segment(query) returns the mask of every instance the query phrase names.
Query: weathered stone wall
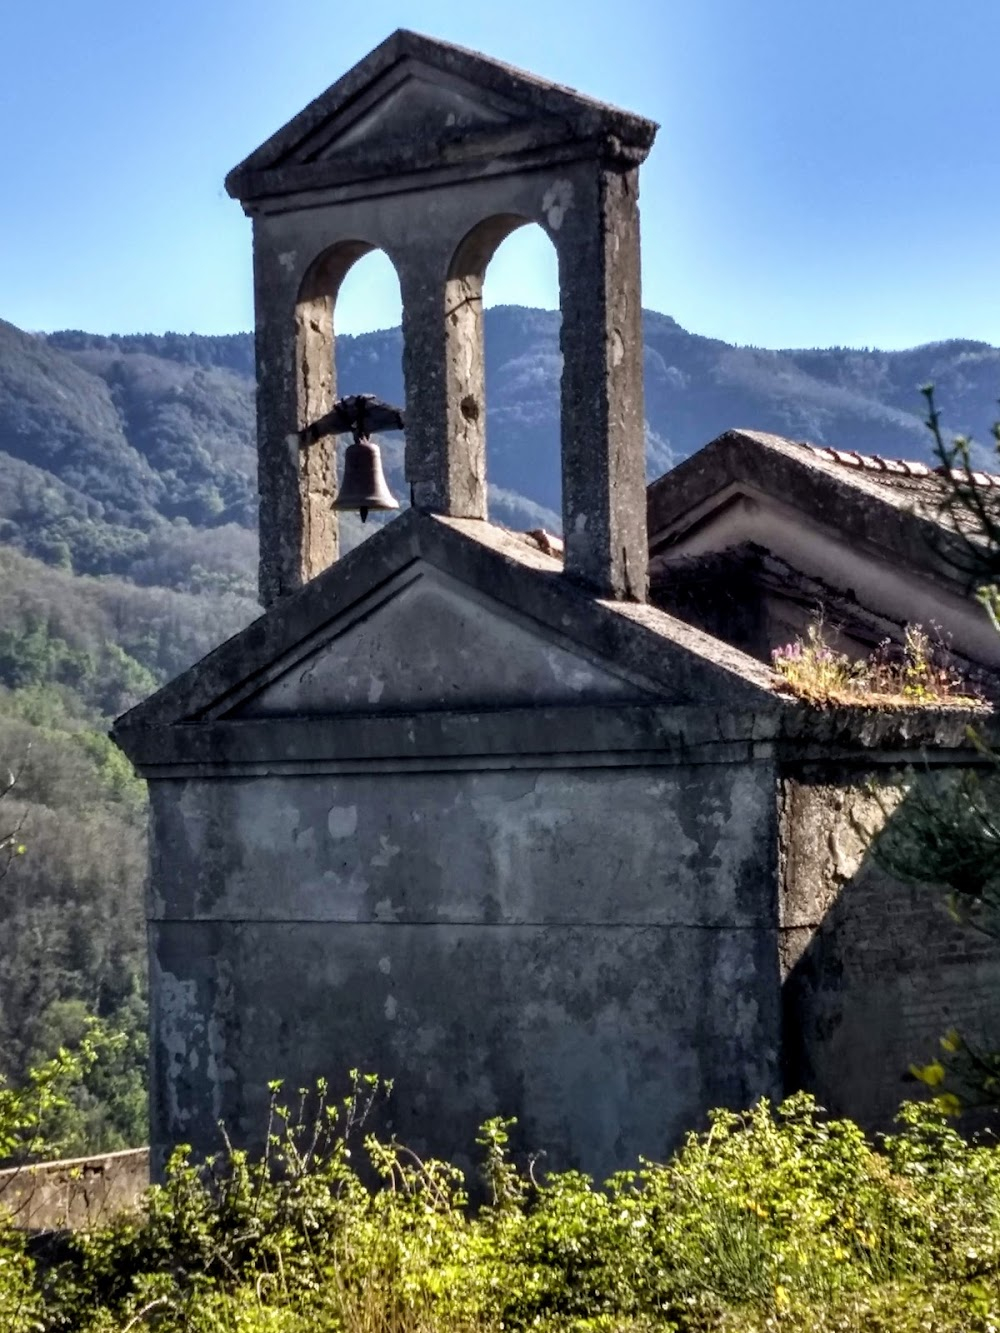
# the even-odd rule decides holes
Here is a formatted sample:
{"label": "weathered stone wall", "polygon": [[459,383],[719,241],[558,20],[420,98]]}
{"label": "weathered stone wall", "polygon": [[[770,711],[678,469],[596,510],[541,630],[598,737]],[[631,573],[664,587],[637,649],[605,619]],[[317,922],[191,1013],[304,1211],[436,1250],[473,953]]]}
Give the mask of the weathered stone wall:
{"label": "weathered stone wall", "polygon": [[742,1106],[778,1089],[780,1014],[775,881],[776,831],[773,765],[769,762],[613,766],[608,758],[600,766],[176,779],[153,782],[153,888],[151,922],[154,1071],[152,1125],[154,1152],[180,1140],[209,1146],[221,1118],[238,1141],[253,1144],[264,1133],[268,1080],[284,1077],[293,1088],[326,1074],[335,1081],[353,1066],[395,1078],[390,1129],[417,1150],[467,1164],[479,1122],[494,1114],[517,1115],[522,1146],[547,1151],[547,1166],[577,1165],[600,1175],[665,1152],[714,1105]]}
{"label": "weathered stone wall", "polygon": [[900,883],[877,864],[868,850],[868,838],[883,822],[882,808],[899,799],[891,785],[892,770],[846,771],[824,764],[785,779],[782,790],[783,883],[781,905],[785,1022],[786,1076],[789,1087],[808,1087],[832,1113],[849,1115],[870,1127],[886,1127],[901,1100],[920,1089],[906,1078],[909,1065],[934,1058],[940,1036],[951,1027],[994,1044],[1000,1028],[1000,945],[948,918],[940,889]]}
{"label": "weathered stone wall", "polygon": [[141,1148],[91,1157],[48,1162],[0,1171],[0,1209],[9,1212],[17,1225],[25,1230],[42,1231],[82,1228],[105,1222],[115,1214],[137,1206],[149,1184],[149,1148]]}

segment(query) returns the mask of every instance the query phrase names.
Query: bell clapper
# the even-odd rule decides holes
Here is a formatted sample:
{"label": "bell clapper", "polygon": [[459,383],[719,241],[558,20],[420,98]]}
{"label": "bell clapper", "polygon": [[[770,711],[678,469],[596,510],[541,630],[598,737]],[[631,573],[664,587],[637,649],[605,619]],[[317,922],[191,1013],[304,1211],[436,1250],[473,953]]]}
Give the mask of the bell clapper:
{"label": "bell clapper", "polygon": [[368,512],[368,508],[361,507],[359,510],[360,519],[362,523],[365,523],[367,518]]}

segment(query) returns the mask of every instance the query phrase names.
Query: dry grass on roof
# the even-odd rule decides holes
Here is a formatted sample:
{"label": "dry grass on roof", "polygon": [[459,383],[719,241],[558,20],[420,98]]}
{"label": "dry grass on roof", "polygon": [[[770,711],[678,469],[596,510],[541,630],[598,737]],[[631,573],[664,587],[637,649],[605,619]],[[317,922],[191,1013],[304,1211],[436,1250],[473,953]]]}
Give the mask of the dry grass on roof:
{"label": "dry grass on roof", "polygon": [[945,645],[935,641],[918,625],[907,626],[903,645],[886,640],[867,658],[857,661],[829,646],[822,621],[810,624],[804,637],[773,651],[773,666],[788,691],[814,705],[912,709],[917,708],[992,711],[990,704],[958,674]]}

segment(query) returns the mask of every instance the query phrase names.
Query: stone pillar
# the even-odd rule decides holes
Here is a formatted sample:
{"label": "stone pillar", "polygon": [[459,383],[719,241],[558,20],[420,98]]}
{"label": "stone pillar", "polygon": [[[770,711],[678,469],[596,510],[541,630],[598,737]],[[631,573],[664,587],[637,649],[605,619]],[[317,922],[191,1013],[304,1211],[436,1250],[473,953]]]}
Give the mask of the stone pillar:
{"label": "stone pillar", "polygon": [[260,554],[260,601],[265,608],[300,588],[335,561],[339,553],[338,517],[332,506],[337,494],[335,439],[330,434],[305,442],[296,434],[331,411],[336,395],[334,347],[334,308],[340,284],[353,263],[373,247],[360,241],[334,242],[322,250],[298,285],[255,223],[255,284],[258,468]]}
{"label": "stone pillar", "polygon": [[303,505],[304,461],[294,436],[299,418],[295,328],[295,295],[256,225],[253,240],[253,293],[256,321],[255,347],[257,368],[257,489],[260,499],[260,602],[267,608],[305,582],[307,516]]}
{"label": "stone pillar", "polygon": [[445,320],[446,383],[448,419],[446,440],[454,455],[449,464],[451,500],[462,507],[464,517],[484,519],[488,518],[486,459],[486,408],[482,289],[483,273],[470,272],[450,279],[446,285]]}
{"label": "stone pillar", "polygon": [[[453,319],[464,326],[469,312],[448,311],[449,299],[462,284],[439,277],[434,264],[423,265],[412,259],[400,269],[403,316],[403,364],[406,387],[407,418],[405,467],[415,507],[460,518],[485,519],[486,508],[484,396],[466,392],[456,401],[455,387],[462,377],[448,359],[465,354],[482,359],[479,314],[473,313],[471,337],[449,336],[446,319]],[[469,294],[481,296],[481,281],[475,293],[476,279],[469,279]],[[471,378],[481,385],[482,366]]]}
{"label": "stone pillar", "polygon": [[595,172],[577,173],[572,183],[572,206],[564,207],[555,239],[559,252],[563,357],[561,427],[565,574],[606,597],[645,601],[648,586],[638,185],[638,170],[600,164]]}

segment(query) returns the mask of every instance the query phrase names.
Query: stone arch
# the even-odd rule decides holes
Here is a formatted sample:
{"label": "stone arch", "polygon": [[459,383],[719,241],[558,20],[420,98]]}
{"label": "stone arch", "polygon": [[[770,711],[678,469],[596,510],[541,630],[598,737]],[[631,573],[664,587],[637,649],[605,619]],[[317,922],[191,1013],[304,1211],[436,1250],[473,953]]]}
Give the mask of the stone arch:
{"label": "stone arch", "polygon": [[[386,255],[400,277],[392,254],[372,241],[344,238],[325,248],[310,264],[302,277],[295,302],[295,382],[296,426],[299,432],[329,413],[337,396],[335,317],[337,299],[344,279],[358,261],[377,250]],[[332,508],[338,489],[336,455],[332,436],[327,433],[300,445],[300,476],[303,523],[303,549],[313,553],[318,566],[309,578],[337,559],[339,554],[339,527],[337,511]]]}
{"label": "stone arch", "polygon": [[552,240],[546,227],[533,217],[511,212],[486,217],[468,231],[455,250],[448,268],[445,291],[447,429],[449,438],[458,444],[456,454],[468,468],[467,491],[475,495],[474,516],[485,519],[487,515],[485,351],[483,329],[483,286],[489,264],[500,245],[515,231],[529,225],[536,225]]}
{"label": "stone arch", "polygon": [[392,254],[372,241],[346,239],[336,242],[321,252],[308,267],[299,286],[295,307],[295,321],[298,429],[301,429],[329,411],[336,396],[335,327],[335,308],[340,289],[348,273],[363,256],[380,250],[396,268]]}

